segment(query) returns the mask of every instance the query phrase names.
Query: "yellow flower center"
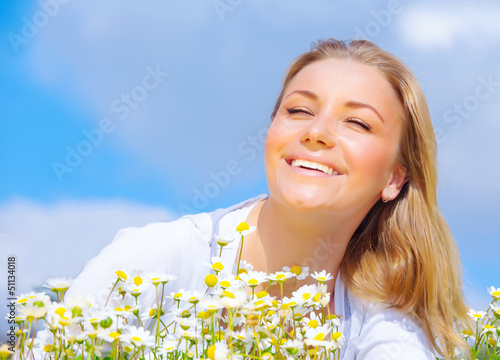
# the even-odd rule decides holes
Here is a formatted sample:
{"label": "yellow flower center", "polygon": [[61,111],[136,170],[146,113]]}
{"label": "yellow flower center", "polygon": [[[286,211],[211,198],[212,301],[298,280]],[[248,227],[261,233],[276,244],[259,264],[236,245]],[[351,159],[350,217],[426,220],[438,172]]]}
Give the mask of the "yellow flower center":
{"label": "yellow flower center", "polygon": [[333,339],[333,340],[337,341],[341,336],[342,334],[339,332],[335,332],[332,337]]}
{"label": "yellow flower center", "polygon": [[483,317],[479,314],[473,314],[473,317],[479,318]]}
{"label": "yellow flower center", "polygon": [[135,336],[130,339],[133,341],[138,342],[142,341],[142,339],[138,337]]}
{"label": "yellow flower center", "polygon": [[312,328],[314,328],[318,327],[319,324],[317,320],[311,320],[308,322],[308,326]]}
{"label": "yellow flower center", "polygon": [[65,326],[69,325],[70,323],[69,319],[66,317],[60,317],[62,318],[58,321],[60,325]]}
{"label": "yellow flower center", "polygon": [[138,276],[137,275],[134,279],[134,284],[137,286],[141,285],[143,282],[142,278]]}
{"label": "yellow flower center", "polygon": [[316,293],[313,298],[313,301],[318,302],[319,302],[320,298],[321,298],[321,294],[317,293]]}
{"label": "yellow flower center", "polygon": [[500,291],[494,291],[493,293],[492,291],[492,296],[495,297],[500,298]]}
{"label": "yellow flower center", "polygon": [[129,305],[125,306],[124,310],[127,311],[133,310],[131,309],[133,308]]}
{"label": "yellow flower center", "polygon": [[249,285],[252,286],[256,286],[258,285],[258,281],[255,279],[250,279],[248,282]]}
{"label": "yellow flower center", "polygon": [[241,232],[247,230],[249,230],[249,225],[245,222],[240,223],[236,228],[236,231]]}
{"label": "yellow flower center", "polygon": [[109,336],[115,339],[120,335],[120,333],[115,331],[113,331],[109,333]]}
{"label": "yellow flower center", "polygon": [[53,346],[52,344],[48,344],[44,346],[43,350],[46,352],[52,352],[53,350]]}
{"label": "yellow flower center", "polygon": [[19,299],[18,302],[19,304],[23,304],[28,301],[27,300],[26,298],[25,298],[21,299]]}
{"label": "yellow flower center", "polygon": [[463,335],[470,336],[472,335],[472,332],[469,330],[464,330],[462,333]]}
{"label": "yellow flower center", "polygon": [[261,291],[257,293],[257,298],[261,298],[266,296],[269,294],[265,291]]}
{"label": "yellow flower center", "polygon": [[220,282],[220,286],[223,287],[229,287],[231,286],[230,282],[229,282],[225,280],[224,280]]}
{"label": "yellow flower center", "polygon": [[215,262],[212,266],[213,269],[217,271],[222,271],[224,268],[223,264],[220,262]]}
{"label": "yellow flower center", "polygon": [[205,277],[205,284],[210,287],[214,287],[217,284],[218,280],[217,276],[213,275],[214,274],[210,274]]}
{"label": "yellow flower center", "polygon": [[309,293],[305,293],[302,295],[302,299],[305,301],[309,300],[311,296],[311,294]]}
{"label": "yellow flower center", "polygon": [[236,296],[232,293],[228,291],[223,291],[222,294],[227,297],[232,298],[234,299],[235,297]]}
{"label": "yellow flower center", "polygon": [[283,274],[279,274],[276,276],[276,280],[279,282],[283,282],[286,281],[286,276]]}
{"label": "yellow flower center", "polygon": [[320,282],[324,282],[325,281],[325,277],[318,277],[318,281]]}
{"label": "yellow flower center", "polygon": [[207,355],[209,359],[214,360],[215,358],[215,353],[216,347],[215,345],[211,345],[208,349],[207,351]]}
{"label": "yellow flower center", "polygon": [[156,313],[156,309],[154,308],[152,308],[149,312],[149,317],[153,317]]}
{"label": "yellow flower center", "polygon": [[128,279],[127,278],[127,275],[122,271],[119,270],[114,273],[120,278],[124,280]]}
{"label": "yellow flower center", "polygon": [[58,315],[62,317],[66,311],[66,309],[62,307],[60,307],[54,312]]}
{"label": "yellow flower center", "polygon": [[301,267],[299,266],[293,266],[290,271],[294,274],[298,275],[302,274],[302,270],[303,271]]}
{"label": "yellow flower center", "polygon": [[182,293],[175,293],[174,296],[174,300],[179,300],[180,297],[182,297]]}
{"label": "yellow flower center", "polygon": [[320,341],[324,340],[325,336],[325,334],[323,333],[318,333],[314,338],[314,340],[318,340]]}
{"label": "yellow flower center", "polygon": [[116,311],[120,311],[120,312],[124,310],[120,307],[117,307],[113,310]]}

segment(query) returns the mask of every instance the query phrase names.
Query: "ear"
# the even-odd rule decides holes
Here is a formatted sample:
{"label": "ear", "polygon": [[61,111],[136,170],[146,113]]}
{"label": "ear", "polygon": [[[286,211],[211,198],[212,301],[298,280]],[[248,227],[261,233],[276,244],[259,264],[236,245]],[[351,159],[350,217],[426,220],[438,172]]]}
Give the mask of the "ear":
{"label": "ear", "polygon": [[401,190],[405,183],[409,180],[409,176],[407,175],[408,171],[406,167],[398,163],[391,176],[388,181],[387,185],[383,188],[382,193],[382,200],[385,202],[395,199],[399,194]]}

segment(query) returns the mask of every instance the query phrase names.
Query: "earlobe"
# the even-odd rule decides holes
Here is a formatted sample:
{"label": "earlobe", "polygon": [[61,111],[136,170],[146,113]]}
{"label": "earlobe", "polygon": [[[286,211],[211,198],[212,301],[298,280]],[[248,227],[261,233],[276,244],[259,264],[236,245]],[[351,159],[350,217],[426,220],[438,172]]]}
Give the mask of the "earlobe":
{"label": "earlobe", "polygon": [[406,167],[400,164],[399,163],[397,167],[394,171],[388,183],[382,192],[382,201],[387,202],[396,198],[399,194],[401,190],[405,183],[409,181],[408,171]]}

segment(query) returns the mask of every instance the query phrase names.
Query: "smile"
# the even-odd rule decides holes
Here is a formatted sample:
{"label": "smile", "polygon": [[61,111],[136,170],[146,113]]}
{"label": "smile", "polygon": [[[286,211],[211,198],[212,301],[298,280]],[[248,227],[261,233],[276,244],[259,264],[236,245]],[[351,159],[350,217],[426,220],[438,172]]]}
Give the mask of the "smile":
{"label": "smile", "polygon": [[301,174],[309,176],[322,177],[327,177],[339,175],[337,171],[327,165],[312,161],[300,159],[289,159],[284,161],[292,168],[294,172],[297,172]]}

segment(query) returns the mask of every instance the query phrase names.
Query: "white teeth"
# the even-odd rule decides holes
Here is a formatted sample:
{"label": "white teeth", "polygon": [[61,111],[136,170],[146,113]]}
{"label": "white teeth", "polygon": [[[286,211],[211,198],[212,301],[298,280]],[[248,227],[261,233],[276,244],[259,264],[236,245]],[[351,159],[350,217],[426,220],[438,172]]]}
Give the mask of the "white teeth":
{"label": "white teeth", "polygon": [[329,167],[325,165],[305,160],[298,159],[292,161],[291,165],[296,167],[300,167],[301,166],[313,169],[317,169],[322,171],[330,175],[335,174],[333,175],[338,175],[338,172],[334,171]]}

